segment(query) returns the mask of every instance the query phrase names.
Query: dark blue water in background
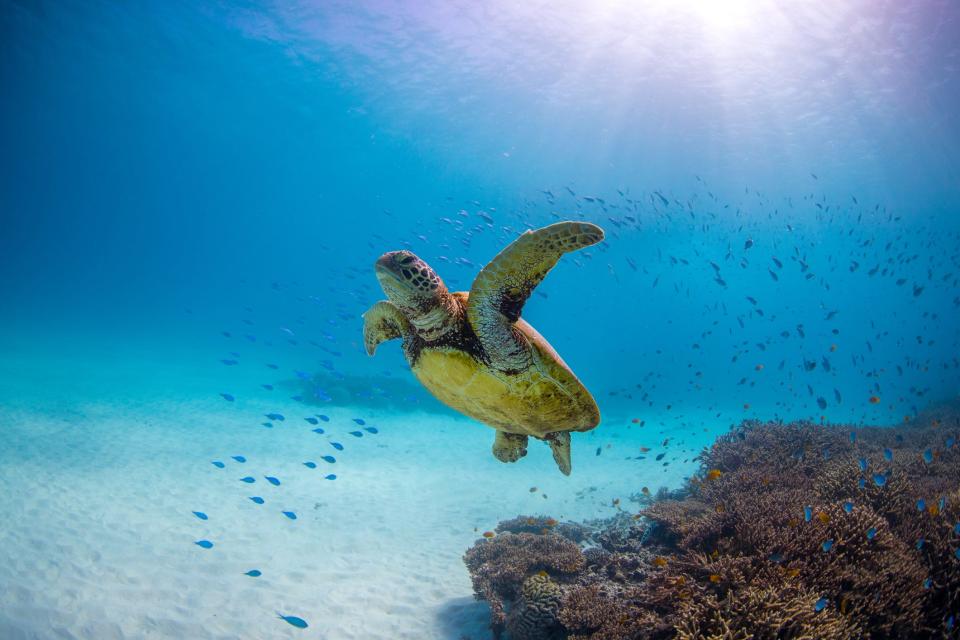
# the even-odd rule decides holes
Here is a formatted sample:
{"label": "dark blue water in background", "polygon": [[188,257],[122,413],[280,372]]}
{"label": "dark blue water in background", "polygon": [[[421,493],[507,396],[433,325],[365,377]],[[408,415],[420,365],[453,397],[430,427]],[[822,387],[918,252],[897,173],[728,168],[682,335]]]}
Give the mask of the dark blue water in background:
{"label": "dark blue water in background", "polygon": [[371,265],[383,251],[409,247],[434,266],[452,289],[468,289],[474,273],[519,232],[561,219],[587,219],[607,229],[605,244],[563,259],[523,312],[593,390],[605,414],[619,417],[695,411],[729,421],[756,416],[894,422],[957,392],[960,291],[960,8],[950,2],[795,3],[787,7],[737,2],[721,13],[692,1],[672,11],[663,3],[498,4],[404,3],[209,3],[3,2],[0,11],[0,311],[0,347],[26,353],[83,353],[86,348],[177,353],[214,348],[268,342],[284,354],[288,373],[309,372],[321,401],[335,394],[441,408],[411,381],[396,346],[370,360],[362,352],[360,314],[381,296]]}

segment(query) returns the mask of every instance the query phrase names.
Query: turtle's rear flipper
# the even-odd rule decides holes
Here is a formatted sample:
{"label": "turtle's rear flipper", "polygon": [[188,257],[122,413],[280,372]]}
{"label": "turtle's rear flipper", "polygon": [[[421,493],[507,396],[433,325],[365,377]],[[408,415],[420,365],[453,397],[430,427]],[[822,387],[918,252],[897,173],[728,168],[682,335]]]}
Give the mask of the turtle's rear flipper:
{"label": "turtle's rear flipper", "polygon": [[397,338],[403,338],[410,334],[410,323],[395,305],[387,301],[380,301],[375,304],[363,315],[364,323],[364,343],[367,354],[372,356],[380,343]]}
{"label": "turtle's rear flipper", "polygon": [[531,359],[527,343],[512,326],[519,318],[524,305],[534,289],[564,254],[597,243],[603,239],[603,229],[590,223],[569,221],[557,223],[534,231],[527,231],[502,251],[482,269],[472,284],[468,305],[468,319],[492,365],[502,371],[521,371],[530,365]]}
{"label": "turtle's rear flipper", "polygon": [[510,434],[497,430],[492,450],[495,457],[502,462],[515,462],[527,454],[527,450],[528,436],[520,434]]}
{"label": "turtle's rear flipper", "polygon": [[552,451],[554,460],[563,474],[569,476],[572,469],[570,443],[570,432],[555,432],[547,435],[545,439],[548,443]]}

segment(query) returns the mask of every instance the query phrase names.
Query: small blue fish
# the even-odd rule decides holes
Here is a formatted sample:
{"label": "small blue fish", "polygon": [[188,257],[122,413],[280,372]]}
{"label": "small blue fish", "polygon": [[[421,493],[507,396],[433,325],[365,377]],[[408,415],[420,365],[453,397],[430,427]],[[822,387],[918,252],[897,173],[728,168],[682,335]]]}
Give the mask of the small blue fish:
{"label": "small blue fish", "polygon": [[225,468],[225,464],[221,461],[212,461],[211,464],[212,464],[216,467],[221,469]]}
{"label": "small blue fish", "polygon": [[266,390],[270,391],[274,390],[274,386],[270,384],[261,384],[262,388],[263,388]]}
{"label": "small blue fish", "polygon": [[933,451],[929,448],[924,451],[922,455],[925,462],[929,464],[933,462]]}
{"label": "small blue fish", "polygon": [[851,444],[855,444],[856,442],[856,433],[854,432],[850,432],[849,437]]}
{"label": "small blue fish", "polygon": [[239,463],[245,463],[247,459],[243,456],[238,456],[240,455],[236,456],[232,456],[232,459]]}
{"label": "small blue fish", "polygon": [[873,481],[877,487],[884,487],[887,482],[887,477],[882,474],[873,474]]}
{"label": "small blue fish", "polygon": [[784,557],[783,554],[779,553],[773,553],[767,558],[771,561],[775,563],[780,563],[784,561]]}
{"label": "small blue fish", "polygon": [[270,483],[275,486],[279,486],[281,484],[280,480],[275,477],[271,476],[264,476],[266,480]]}
{"label": "small blue fish", "polygon": [[924,589],[930,589],[932,585],[932,579],[928,577],[928,578],[924,580],[923,585]]}
{"label": "small blue fish", "polygon": [[297,395],[289,397],[296,402],[301,402],[303,399],[304,398],[300,395]]}
{"label": "small blue fish", "polygon": [[256,481],[255,478],[251,477],[252,476],[247,476],[240,479],[243,482],[250,484],[254,483]]}
{"label": "small blue fish", "polygon": [[809,522],[812,518],[812,508],[809,506],[805,506],[804,509],[804,520],[805,522]]}
{"label": "small blue fish", "polygon": [[264,500],[262,497],[257,496],[253,496],[248,498],[256,504],[260,505],[264,504]]}
{"label": "small blue fish", "polygon": [[340,451],[344,451],[344,447],[341,443],[337,442],[332,442],[330,443],[336,450]]}
{"label": "small blue fish", "polygon": [[814,606],[815,612],[820,612],[826,607],[829,602],[828,598],[821,598],[817,600]]}
{"label": "small blue fish", "polygon": [[945,623],[946,628],[949,632],[953,629],[955,621],[955,617],[952,613],[947,619]]}
{"label": "small blue fish", "polygon": [[360,418],[353,418],[353,421],[357,424],[361,426],[366,425],[365,420],[364,420]]}
{"label": "small blue fish", "polygon": [[273,428],[274,425],[270,422],[264,422],[260,424],[263,425],[261,426],[268,428]]}
{"label": "small blue fish", "polygon": [[226,400],[230,402],[231,402],[235,401],[235,397],[231,394],[227,393],[220,393],[221,396]]}
{"label": "small blue fish", "polygon": [[868,466],[868,462],[866,458],[861,458],[858,460],[858,464],[861,472],[865,472],[866,471]]}
{"label": "small blue fish", "polygon": [[843,510],[848,514],[852,513],[853,508],[854,506],[852,502],[847,501],[843,503]]}
{"label": "small blue fish", "polygon": [[276,370],[279,368],[278,365],[270,363],[269,363],[264,366],[267,366],[269,368]]}
{"label": "small blue fish", "polygon": [[278,617],[293,626],[300,629],[304,629],[308,627],[308,623],[301,618],[294,616],[286,616],[281,614],[277,612]]}
{"label": "small blue fish", "polygon": [[195,511],[191,512],[198,518],[202,520],[208,520],[208,515],[203,512]]}
{"label": "small blue fish", "polygon": [[215,545],[211,541],[203,539],[204,540],[199,540],[194,542],[194,544],[201,547],[205,549],[210,549]]}
{"label": "small blue fish", "polygon": [[875,538],[877,531],[875,527],[872,527],[867,530],[866,535],[866,536],[868,540],[872,540]]}
{"label": "small blue fish", "polygon": [[320,427],[313,429],[312,432],[319,434],[324,434],[325,432],[326,431],[322,428],[318,428]]}
{"label": "small blue fish", "polygon": [[292,520],[296,520],[297,516],[295,512],[289,511],[282,511],[283,515]]}
{"label": "small blue fish", "polygon": [[363,429],[369,433],[374,434],[375,434],[379,433],[378,429],[374,427],[366,427]]}
{"label": "small blue fish", "polygon": [[916,501],[916,506],[917,510],[922,512],[926,509],[926,505],[925,500],[921,498]]}
{"label": "small blue fish", "polygon": [[261,571],[257,570],[258,569],[254,569],[249,571],[244,574],[245,575],[252,577],[259,577],[262,575]]}
{"label": "small blue fish", "polygon": [[233,359],[221,359],[220,361],[225,365],[230,366],[239,364],[238,363],[238,361]]}
{"label": "small blue fish", "polygon": [[281,414],[277,413],[268,413],[270,414],[265,414],[265,417],[272,421],[284,421],[285,417]]}
{"label": "small blue fish", "polygon": [[333,456],[327,455],[325,455],[320,458],[327,462],[332,464],[336,462],[336,458]]}
{"label": "small blue fish", "polygon": [[308,468],[313,469],[314,469],[318,466],[317,465],[316,463],[311,461],[307,461],[302,464]]}
{"label": "small blue fish", "polygon": [[858,481],[858,486],[860,489],[864,489],[866,485],[866,481],[865,479],[861,477]]}
{"label": "small blue fish", "polygon": [[960,535],[960,522],[957,522],[954,527],[954,534],[956,535]]}
{"label": "small blue fish", "polygon": [[954,555],[955,555],[958,560],[960,560],[960,547],[958,547],[955,551]]}
{"label": "small blue fish", "polygon": [[349,432],[349,434],[355,437],[359,438],[363,436],[363,433],[360,431],[353,431]]}
{"label": "small blue fish", "polygon": [[938,501],[938,505],[939,513],[943,513],[945,509],[946,505],[946,500],[944,496],[941,496]]}
{"label": "small blue fish", "polygon": [[924,546],[925,542],[925,539],[921,538],[919,539],[918,539],[915,546],[917,550],[921,550]]}
{"label": "small blue fish", "polygon": [[330,474],[326,476],[325,475],[325,479],[330,480],[334,480],[338,477],[334,474]]}
{"label": "small blue fish", "polygon": [[823,542],[821,546],[823,551],[825,552],[829,552],[832,548],[834,543],[833,539],[828,539]]}
{"label": "small blue fish", "polygon": [[329,422],[330,420],[330,418],[328,416],[320,414],[316,414],[319,419],[325,422]]}
{"label": "small blue fish", "polygon": [[955,438],[951,437],[949,437],[948,439],[947,437],[945,444],[948,449],[953,447],[955,443]]}
{"label": "small blue fish", "polygon": [[883,451],[883,455],[886,460],[888,461],[892,461],[893,457],[893,452],[889,448],[885,448]]}
{"label": "small blue fish", "polygon": [[830,460],[831,456],[831,452],[826,448],[823,449],[822,455],[824,460]]}
{"label": "small blue fish", "polygon": [[313,417],[308,417],[304,418],[309,424],[313,425],[317,425],[319,422],[317,418]]}

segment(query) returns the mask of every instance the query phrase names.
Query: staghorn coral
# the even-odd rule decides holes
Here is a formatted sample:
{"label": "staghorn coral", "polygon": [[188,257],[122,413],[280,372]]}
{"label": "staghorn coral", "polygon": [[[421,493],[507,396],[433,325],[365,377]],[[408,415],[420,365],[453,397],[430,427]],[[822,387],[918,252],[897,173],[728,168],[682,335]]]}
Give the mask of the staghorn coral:
{"label": "staghorn coral", "polygon": [[500,522],[494,530],[498,533],[538,533],[551,532],[578,543],[584,541],[591,532],[590,527],[581,524],[570,522],[559,522],[552,518],[544,516],[519,516],[512,519]]}
{"label": "staghorn coral", "polygon": [[777,584],[752,586],[741,590],[730,590],[720,599],[714,593],[701,598],[686,599],[681,603],[675,637],[679,640],[695,640],[704,638],[756,640],[787,638],[798,640],[851,640],[862,637],[862,631],[857,625],[837,611],[827,610],[816,612],[813,605],[817,600],[816,594],[806,591],[799,585]]}
{"label": "staghorn coral", "polygon": [[[702,472],[678,492],[660,492],[637,520],[623,513],[607,521],[586,523],[565,539],[552,519],[519,519],[502,524],[504,531],[523,530],[515,535],[541,539],[540,545],[525,539],[523,563],[503,549],[472,573],[477,597],[490,599],[495,630],[508,619],[539,620],[526,612],[533,597],[523,594],[539,567],[549,572],[550,596],[541,636],[527,623],[521,637],[573,640],[795,638],[888,638],[951,637],[950,616],[960,619],[960,453],[960,405],[927,410],[909,424],[890,428],[747,422],[720,438],[701,455]],[[553,566],[542,556],[556,547],[559,555]],[[497,563],[520,563],[511,572]]]}

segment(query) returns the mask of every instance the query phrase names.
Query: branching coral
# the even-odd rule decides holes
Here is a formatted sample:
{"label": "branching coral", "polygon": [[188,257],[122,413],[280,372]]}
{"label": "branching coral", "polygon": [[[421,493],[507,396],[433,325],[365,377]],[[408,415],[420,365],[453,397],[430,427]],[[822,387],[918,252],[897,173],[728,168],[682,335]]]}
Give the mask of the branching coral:
{"label": "branching coral", "polygon": [[622,514],[608,521],[561,527],[552,519],[523,517],[500,524],[501,537],[479,543],[466,554],[477,596],[490,601],[495,631],[506,627],[512,637],[569,640],[796,638],[901,638],[950,636],[949,619],[960,620],[960,408],[944,407],[926,412],[906,427],[883,428],[747,422],[720,438],[701,455],[703,470],[679,492],[658,495],[638,521]]}

